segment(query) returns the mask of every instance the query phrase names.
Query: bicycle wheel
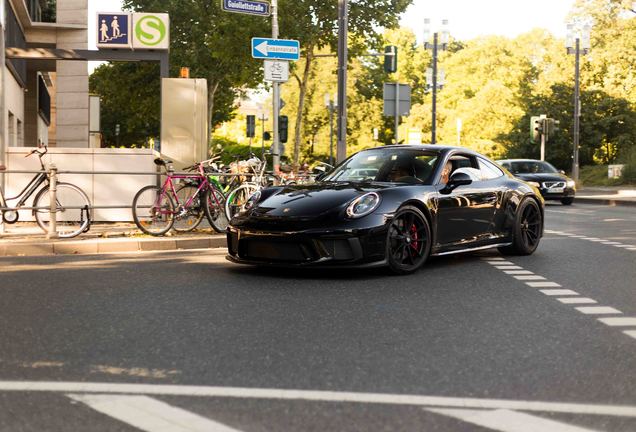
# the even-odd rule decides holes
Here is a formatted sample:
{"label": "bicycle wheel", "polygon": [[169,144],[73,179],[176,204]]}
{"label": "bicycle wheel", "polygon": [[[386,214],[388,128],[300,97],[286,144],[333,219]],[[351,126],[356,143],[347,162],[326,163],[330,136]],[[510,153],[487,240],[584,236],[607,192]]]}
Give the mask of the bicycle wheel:
{"label": "bicycle wheel", "polygon": [[146,186],[137,192],[133,200],[132,208],[133,218],[135,223],[139,229],[145,233],[155,236],[159,236],[163,235],[169,231],[173,225],[174,221],[174,204],[172,198],[159,187],[155,186]]}
{"label": "bicycle wheel", "polygon": [[255,192],[261,189],[260,187],[254,184],[243,184],[230,192],[226,200],[225,208],[226,216],[230,222],[232,218],[243,210],[246,203],[250,196]]}
{"label": "bicycle wheel", "polygon": [[[86,231],[90,223],[90,203],[89,199],[82,189],[72,184],[60,182],[56,186],[56,231],[59,238],[72,238]],[[47,185],[37,194],[34,200],[34,207],[41,208],[37,210],[32,210],[37,223],[42,230],[48,233],[49,229],[51,214],[50,209],[51,203],[50,190],[50,186]]]}
{"label": "bicycle wheel", "polygon": [[[185,184],[176,189],[176,193],[180,206],[174,217],[174,223],[173,228],[178,232],[189,232],[195,229],[201,222],[204,216],[204,211],[198,191],[198,187],[191,184]],[[191,199],[192,197],[192,202],[186,207],[185,207]]]}
{"label": "bicycle wheel", "polygon": [[226,230],[229,223],[224,209],[225,199],[221,191],[214,187],[213,187],[206,192],[206,197],[204,209],[208,221],[214,230],[220,233],[224,233]]}

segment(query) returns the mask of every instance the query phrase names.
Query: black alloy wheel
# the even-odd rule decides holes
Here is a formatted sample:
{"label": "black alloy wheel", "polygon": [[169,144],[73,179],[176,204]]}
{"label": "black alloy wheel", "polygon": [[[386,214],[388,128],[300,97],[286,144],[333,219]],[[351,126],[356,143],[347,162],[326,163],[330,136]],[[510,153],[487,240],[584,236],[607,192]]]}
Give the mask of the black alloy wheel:
{"label": "black alloy wheel", "polygon": [[569,197],[561,199],[561,202],[562,204],[567,206],[572,205],[574,201],[574,197]]}
{"label": "black alloy wheel", "polygon": [[539,244],[541,237],[543,226],[543,217],[539,206],[535,200],[528,198],[522,202],[519,206],[513,231],[513,244],[499,249],[502,253],[520,255],[530,255],[535,251]]}
{"label": "black alloy wheel", "polygon": [[431,233],[430,226],[427,219],[421,211],[415,207],[407,206],[401,209],[397,212],[389,226],[387,238],[387,261],[390,268],[395,274],[406,274],[414,272],[424,264],[430,254],[431,244]]}

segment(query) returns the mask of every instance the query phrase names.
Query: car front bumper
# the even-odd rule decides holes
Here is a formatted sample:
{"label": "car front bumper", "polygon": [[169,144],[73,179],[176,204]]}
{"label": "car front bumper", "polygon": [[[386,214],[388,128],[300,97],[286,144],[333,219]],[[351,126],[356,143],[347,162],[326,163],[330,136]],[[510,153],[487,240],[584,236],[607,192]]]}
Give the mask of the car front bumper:
{"label": "car front bumper", "polygon": [[556,192],[542,187],[539,189],[543,198],[546,200],[560,200],[566,198],[574,198],[576,193],[576,189],[572,188],[564,188],[563,191]]}
{"label": "car front bumper", "polygon": [[245,229],[230,226],[227,231],[228,260],[237,263],[255,265],[287,267],[354,267],[380,266],[385,264],[386,227],[382,227],[351,231],[333,230],[312,230],[293,232],[282,232]]}

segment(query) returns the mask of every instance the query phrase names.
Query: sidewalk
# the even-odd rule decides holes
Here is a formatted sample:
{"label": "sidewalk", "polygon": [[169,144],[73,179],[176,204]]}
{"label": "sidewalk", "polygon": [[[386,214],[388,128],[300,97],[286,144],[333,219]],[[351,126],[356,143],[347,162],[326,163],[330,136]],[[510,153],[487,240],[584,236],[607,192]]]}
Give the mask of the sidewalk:
{"label": "sidewalk", "polygon": [[173,231],[171,236],[161,237],[153,237],[141,233],[134,224],[120,223],[95,223],[91,225],[90,231],[72,239],[47,240],[42,230],[34,223],[20,223],[13,225],[4,225],[5,231],[0,233],[0,256],[31,256],[46,255],[91,254],[115,252],[162,251],[186,249],[197,249],[222,248],[226,247],[226,235],[214,232],[207,224],[190,233],[184,234],[178,234]]}
{"label": "sidewalk", "polygon": [[579,189],[575,199],[575,203],[588,204],[597,204],[615,206],[636,206],[636,187],[632,186],[621,186],[619,187],[587,187]]}

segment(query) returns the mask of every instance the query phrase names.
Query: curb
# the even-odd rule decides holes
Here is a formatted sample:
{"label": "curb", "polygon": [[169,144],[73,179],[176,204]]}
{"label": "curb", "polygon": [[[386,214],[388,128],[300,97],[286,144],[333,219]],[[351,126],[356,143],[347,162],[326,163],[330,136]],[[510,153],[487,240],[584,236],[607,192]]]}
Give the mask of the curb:
{"label": "curb", "polygon": [[605,198],[581,197],[576,197],[574,203],[587,204],[592,204],[612,206],[636,206],[636,200],[633,201],[617,199]]}
{"label": "curb", "polygon": [[22,243],[6,243],[0,244],[0,257],[7,256],[31,256],[54,255],[78,255],[120,252],[132,252],[165,251],[189,249],[203,249],[226,248],[226,237],[222,234],[217,236],[174,238],[104,239],[95,240],[61,241],[28,242]]}

